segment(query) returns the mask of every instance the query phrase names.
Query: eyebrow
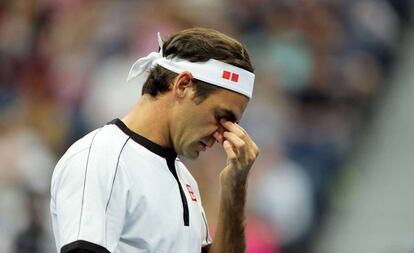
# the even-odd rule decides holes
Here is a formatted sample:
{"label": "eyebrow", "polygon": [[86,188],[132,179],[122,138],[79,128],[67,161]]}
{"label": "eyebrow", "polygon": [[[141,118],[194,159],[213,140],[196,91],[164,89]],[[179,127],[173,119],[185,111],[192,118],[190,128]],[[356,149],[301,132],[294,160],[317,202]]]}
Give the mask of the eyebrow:
{"label": "eyebrow", "polygon": [[239,121],[238,120],[234,112],[230,110],[226,109],[216,109],[216,112],[221,116],[219,117],[224,118],[230,121],[235,123],[235,122]]}

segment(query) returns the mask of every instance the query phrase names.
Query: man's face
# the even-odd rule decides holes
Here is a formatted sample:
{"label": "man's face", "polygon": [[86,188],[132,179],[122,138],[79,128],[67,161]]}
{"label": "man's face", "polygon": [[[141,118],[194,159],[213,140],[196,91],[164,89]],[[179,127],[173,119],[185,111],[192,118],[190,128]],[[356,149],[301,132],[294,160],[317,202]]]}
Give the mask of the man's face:
{"label": "man's face", "polygon": [[196,159],[201,151],[205,151],[207,147],[211,147],[217,140],[212,136],[216,132],[223,133],[224,129],[220,122],[220,118],[234,122],[238,122],[240,120],[249,100],[244,96],[228,90],[220,89],[206,98],[206,99],[197,105],[194,100],[194,90],[191,88],[188,95],[177,105],[171,124],[171,133],[172,142],[177,153],[187,158],[192,159]]}

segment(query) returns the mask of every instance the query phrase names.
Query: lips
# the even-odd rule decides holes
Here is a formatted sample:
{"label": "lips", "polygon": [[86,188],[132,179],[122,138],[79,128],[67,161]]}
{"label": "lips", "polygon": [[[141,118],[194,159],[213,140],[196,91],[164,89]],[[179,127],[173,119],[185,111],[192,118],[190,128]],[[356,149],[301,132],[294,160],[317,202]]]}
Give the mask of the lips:
{"label": "lips", "polygon": [[200,141],[201,147],[203,152],[204,151],[205,151],[207,147],[207,144],[203,143],[205,142]]}

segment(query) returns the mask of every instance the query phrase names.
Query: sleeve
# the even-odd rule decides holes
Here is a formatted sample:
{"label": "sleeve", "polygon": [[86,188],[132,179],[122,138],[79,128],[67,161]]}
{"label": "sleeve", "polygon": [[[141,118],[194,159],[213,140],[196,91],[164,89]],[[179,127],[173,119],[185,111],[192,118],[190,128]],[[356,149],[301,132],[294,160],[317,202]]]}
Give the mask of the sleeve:
{"label": "sleeve", "polygon": [[128,178],[119,161],[125,143],[111,143],[114,147],[110,149],[101,148],[93,142],[92,146],[75,155],[60,167],[56,167],[52,182],[52,201],[51,205],[53,225],[57,246],[61,253],[67,253],[77,249],[82,249],[90,252],[103,253],[114,252],[120,238],[126,215],[129,186]]}
{"label": "sleeve", "polygon": [[203,250],[208,249],[212,242],[212,240],[211,236],[209,232],[209,228],[206,216],[203,208],[201,202],[201,208],[203,221],[205,225],[205,229],[203,231],[203,235],[202,248],[205,249]]}
{"label": "sleeve", "polygon": [[198,199],[198,203],[201,214],[202,224],[204,224],[201,229],[202,241],[201,243],[203,252],[207,252],[212,242],[212,240],[211,236],[209,232],[209,227],[206,214],[205,213],[198,185],[195,179],[191,176],[190,179],[192,183],[192,185],[194,185],[196,197]]}

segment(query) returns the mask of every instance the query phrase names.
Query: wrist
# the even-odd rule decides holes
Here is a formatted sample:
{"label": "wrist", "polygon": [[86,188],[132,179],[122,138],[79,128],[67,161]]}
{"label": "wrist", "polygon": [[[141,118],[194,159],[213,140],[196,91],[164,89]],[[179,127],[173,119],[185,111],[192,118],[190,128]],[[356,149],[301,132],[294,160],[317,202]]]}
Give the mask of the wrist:
{"label": "wrist", "polygon": [[238,175],[237,176],[231,175],[225,174],[227,173],[222,173],[220,176],[220,194],[222,199],[229,202],[230,203],[234,201],[241,201],[245,199],[246,192],[247,186],[247,177]]}
{"label": "wrist", "polygon": [[220,183],[221,187],[230,188],[234,188],[243,187],[247,184],[247,180],[248,174],[246,171],[238,171],[231,168],[226,168],[221,172],[220,177]]}

